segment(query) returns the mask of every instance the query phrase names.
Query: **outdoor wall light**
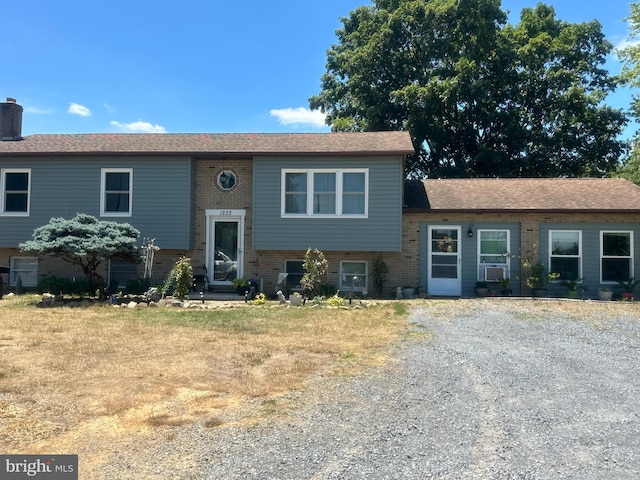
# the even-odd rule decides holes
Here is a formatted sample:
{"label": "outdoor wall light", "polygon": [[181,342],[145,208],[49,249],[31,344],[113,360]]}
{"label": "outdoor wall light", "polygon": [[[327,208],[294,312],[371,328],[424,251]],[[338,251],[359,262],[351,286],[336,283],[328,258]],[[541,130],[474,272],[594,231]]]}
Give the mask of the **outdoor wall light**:
{"label": "outdoor wall light", "polygon": [[468,229],[467,234],[469,238],[472,238],[474,234],[473,235],[472,225],[473,224],[471,224]]}

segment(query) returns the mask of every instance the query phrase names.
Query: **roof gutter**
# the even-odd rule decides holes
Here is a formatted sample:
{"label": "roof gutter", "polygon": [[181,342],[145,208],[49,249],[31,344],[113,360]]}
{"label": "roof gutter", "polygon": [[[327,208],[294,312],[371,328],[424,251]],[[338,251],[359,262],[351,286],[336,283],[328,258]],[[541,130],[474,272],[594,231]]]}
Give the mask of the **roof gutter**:
{"label": "roof gutter", "polygon": [[409,213],[432,214],[467,214],[471,213],[476,214],[517,213],[533,213],[548,214],[591,213],[605,214],[616,213],[631,213],[640,214],[640,209],[591,209],[587,208],[583,209],[431,209],[403,207],[403,213]]}

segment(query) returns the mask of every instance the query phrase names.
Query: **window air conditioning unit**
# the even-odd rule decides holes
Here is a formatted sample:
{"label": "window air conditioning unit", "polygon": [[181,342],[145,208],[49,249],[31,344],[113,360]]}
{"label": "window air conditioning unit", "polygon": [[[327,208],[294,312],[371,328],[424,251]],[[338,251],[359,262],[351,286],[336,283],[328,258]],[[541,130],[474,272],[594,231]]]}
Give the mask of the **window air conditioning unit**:
{"label": "window air conditioning unit", "polygon": [[504,279],[506,275],[506,271],[504,267],[487,266],[485,269],[485,281],[490,282],[496,282],[500,281]]}

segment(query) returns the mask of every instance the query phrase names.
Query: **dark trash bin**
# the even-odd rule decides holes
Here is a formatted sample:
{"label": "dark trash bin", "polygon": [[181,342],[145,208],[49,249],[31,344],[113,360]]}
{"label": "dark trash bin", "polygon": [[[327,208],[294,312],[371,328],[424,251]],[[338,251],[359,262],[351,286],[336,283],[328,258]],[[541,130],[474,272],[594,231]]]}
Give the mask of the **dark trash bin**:
{"label": "dark trash bin", "polygon": [[5,282],[3,276],[3,274],[7,274],[7,285],[8,283],[8,276],[10,272],[10,267],[8,267],[0,266],[0,298],[2,298],[4,294],[4,288]]}

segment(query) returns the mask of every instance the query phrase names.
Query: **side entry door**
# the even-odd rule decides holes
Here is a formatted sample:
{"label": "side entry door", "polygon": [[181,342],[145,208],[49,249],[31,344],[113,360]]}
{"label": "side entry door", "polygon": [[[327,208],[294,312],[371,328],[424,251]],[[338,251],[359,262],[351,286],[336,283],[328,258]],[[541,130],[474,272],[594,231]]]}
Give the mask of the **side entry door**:
{"label": "side entry door", "polygon": [[431,295],[442,296],[460,296],[462,284],[461,279],[461,226],[430,226],[428,233],[429,238],[428,255],[428,292]]}

